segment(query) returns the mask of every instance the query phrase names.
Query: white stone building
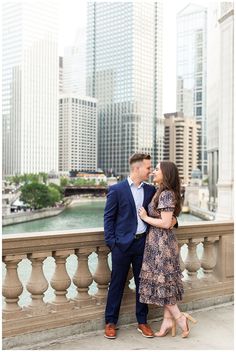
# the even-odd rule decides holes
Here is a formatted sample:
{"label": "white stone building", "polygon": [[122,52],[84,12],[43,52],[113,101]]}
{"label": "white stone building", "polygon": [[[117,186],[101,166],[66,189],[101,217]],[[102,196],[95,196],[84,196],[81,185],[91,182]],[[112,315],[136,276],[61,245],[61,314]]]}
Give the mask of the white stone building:
{"label": "white stone building", "polygon": [[95,171],[97,168],[97,100],[90,97],[85,97],[75,94],[68,95],[67,93],[60,96],[59,103],[59,172],[63,172],[72,170],[85,171]]}
{"label": "white stone building", "polygon": [[3,175],[8,175],[28,173],[47,172],[51,170],[58,171],[58,39],[57,4],[53,2],[37,1],[39,2],[4,2],[2,14],[3,24],[2,45],[2,95],[3,117]]}

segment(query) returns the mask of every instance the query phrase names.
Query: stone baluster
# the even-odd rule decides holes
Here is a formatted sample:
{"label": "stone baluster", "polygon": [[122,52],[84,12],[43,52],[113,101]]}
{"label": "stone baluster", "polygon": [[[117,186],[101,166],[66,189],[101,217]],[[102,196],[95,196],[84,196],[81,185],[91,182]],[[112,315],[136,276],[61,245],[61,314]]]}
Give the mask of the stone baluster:
{"label": "stone baluster", "polygon": [[55,292],[56,297],[55,298],[51,303],[50,301],[50,305],[53,311],[59,311],[63,309],[72,309],[74,305],[73,302],[66,297],[67,291],[71,284],[71,280],[67,272],[66,267],[66,260],[69,255],[74,254],[74,250],[56,250],[58,251],[53,251],[52,254],[55,259],[56,265],[55,271],[50,283]]}
{"label": "stone baluster", "polygon": [[44,275],[43,268],[43,262],[47,257],[51,256],[51,252],[46,252],[40,253],[32,253],[27,255],[28,259],[32,262],[32,269],[30,278],[27,284],[27,289],[31,294],[32,299],[31,303],[27,308],[27,312],[31,315],[47,314],[50,310],[48,305],[43,302],[44,293],[48,288],[49,284]]}
{"label": "stone baluster", "polygon": [[182,258],[181,251],[181,247],[187,242],[185,241],[178,241],[179,252],[179,256],[180,268],[182,272],[185,270],[185,264]]}
{"label": "stone baluster", "polygon": [[188,277],[186,280],[187,284],[194,288],[198,286],[200,282],[197,277],[197,271],[200,269],[201,265],[200,261],[197,255],[196,249],[197,245],[202,241],[200,239],[196,240],[194,240],[190,238],[187,245],[188,245],[188,252],[187,257],[185,261],[185,267],[187,270]]}
{"label": "stone baluster", "polygon": [[134,298],[135,288],[134,290],[129,287],[130,281],[133,277],[133,271],[131,265],[127,275],[127,278],[124,290],[123,297],[123,302],[129,301],[133,299]]}
{"label": "stone baluster", "polygon": [[217,280],[216,279],[213,274],[213,271],[216,265],[216,259],[215,242],[219,240],[219,235],[218,237],[210,238],[206,237],[204,238],[203,247],[203,254],[201,258],[201,266],[203,270],[204,276],[202,279],[203,281],[206,285],[210,282],[214,282]]}
{"label": "stone baluster", "polygon": [[108,285],[110,281],[111,276],[111,272],[108,265],[107,258],[108,260],[109,249],[105,246],[100,246],[97,251],[98,255],[98,266],[97,266],[95,274],[93,276],[94,281],[97,283],[98,291],[95,295],[96,300],[99,304],[107,302],[106,301],[106,300],[108,289]]}
{"label": "stone baluster", "polygon": [[6,265],[6,274],[5,279],[3,285],[3,295],[5,298],[5,306],[3,309],[3,319],[16,319],[25,315],[25,313],[19,305],[18,303],[19,297],[23,291],[23,287],[18,275],[17,270],[18,264],[21,260],[26,258],[26,255],[7,255],[3,257],[3,261]]}
{"label": "stone baluster", "polygon": [[[186,240],[178,240],[179,254],[179,258],[180,268],[183,275],[185,274],[184,272],[186,268],[185,269],[185,264],[182,258],[181,251],[182,246],[186,244]],[[183,281],[184,289],[190,288],[188,287],[190,286],[188,281],[185,281],[183,278]]]}
{"label": "stone baluster", "polygon": [[73,283],[76,285],[77,289],[77,295],[74,299],[75,305],[77,307],[83,307],[91,305],[95,303],[94,299],[93,301],[91,294],[90,296],[88,292],[89,291],[89,287],[92,283],[93,282],[93,278],[88,266],[88,256],[95,250],[91,248],[81,248],[75,250],[75,254],[77,255],[78,259],[78,266],[75,274],[73,278]]}

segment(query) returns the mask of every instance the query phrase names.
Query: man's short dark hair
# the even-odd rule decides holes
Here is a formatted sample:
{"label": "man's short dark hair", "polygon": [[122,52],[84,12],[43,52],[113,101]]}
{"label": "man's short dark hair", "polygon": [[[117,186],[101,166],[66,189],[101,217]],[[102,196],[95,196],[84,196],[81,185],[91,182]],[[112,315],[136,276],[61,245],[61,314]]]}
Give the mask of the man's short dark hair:
{"label": "man's short dark hair", "polygon": [[131,156],[129,160],[129,164],[131,165],[136,162],[139,161],[147,160],[151,160],[151,156],[149,154],[143,153],[135,153],[132,155]]}

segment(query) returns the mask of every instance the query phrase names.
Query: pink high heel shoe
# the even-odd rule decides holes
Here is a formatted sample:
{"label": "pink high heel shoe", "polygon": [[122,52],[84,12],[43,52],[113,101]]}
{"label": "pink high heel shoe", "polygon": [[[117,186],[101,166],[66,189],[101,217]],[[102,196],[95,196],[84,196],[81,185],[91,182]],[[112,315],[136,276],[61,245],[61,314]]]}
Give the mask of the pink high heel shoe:
{"label": "pink high heel shoe", "polygon": [[197,323],[197,319],[196,321],[192,316],[187,313],[181,313],[181,314],[178,318],[174,319],[177,320],[179,319],[183,316],[187,317],[186,318],[186,322],[187,330],[182,330],[182,335],[181,333],[182,338],[187,338],[189,336],[190,330],[188,323],[188,320],[192,321],[194,324]]}
{"label": "pink high heel shoe", "polygon": [[174,319],[169,317],[165,317],[164,315],[164,319],[167,319],[172,321],[172,326],[169,327],[165,329],[166,330],[162,333],[158,332],[154,333],[154,336],[158,337],[162,337],[166,336],[171,330],[172,337],[175,337],[176,335],[176,323]]}

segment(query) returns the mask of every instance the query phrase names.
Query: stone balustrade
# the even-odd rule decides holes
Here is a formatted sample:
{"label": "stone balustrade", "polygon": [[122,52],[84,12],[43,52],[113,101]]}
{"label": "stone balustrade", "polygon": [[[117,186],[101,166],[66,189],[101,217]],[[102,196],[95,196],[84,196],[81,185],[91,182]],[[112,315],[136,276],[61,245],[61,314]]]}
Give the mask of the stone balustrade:
{"label": "stone balustrade", "polygon": [[[5,276],[3,282],[3,295],[4,299],[3,312],[3,337],[8,337],[76,324],[87,324],[87,330],[96,326],[102,328],[105,304],[110,278],[110,265],[108,259],[109,251],[104,242],[103,229],[90,229],[79,231],[69,231],[8,235],[3,235],[3,261],[5,265]],[[209,299],[225,296],[233,293],[233,222],[218,222],[208,222],[190,223],[180,227],[176,232],[179,243],[181,268],[183,272],[185,292],[183,304],[187,307],[197,307],[197,302]],[[135,290],[130,281],[133,276],[130,268],[124,293],[120,321],[130,322],[135,320]],[[27,283],[23,285],[18,274],[18,264],[25,259],[31,262],[31,274]],[[55,264],[55,270],[50,280],[46,280],[44,260],[50,257],[54,258]],[[77,263],[72,277],[68,274],[67,265],[67,260],[71,255],[75,256]],[[19,305],[19,300],[24,288],[31,296],[31,302],[26,306]],[[89,256],[95,252],[97,256],[97,265],[93,273],[89,265]],[[55,291],[51,301],[45,303],[45,294],[49,287]],[[68,297],[68,290],[71,285],[75,285],[76,293],[73,297]],[[150,306],[150,317],[157,315],[157,307]],[[93,283],[96,287],[96,292],[91,294],[89,286]]]}

